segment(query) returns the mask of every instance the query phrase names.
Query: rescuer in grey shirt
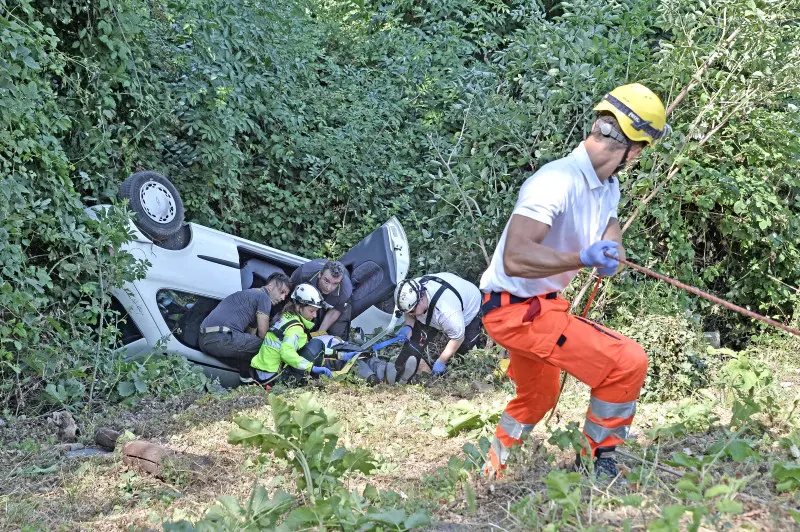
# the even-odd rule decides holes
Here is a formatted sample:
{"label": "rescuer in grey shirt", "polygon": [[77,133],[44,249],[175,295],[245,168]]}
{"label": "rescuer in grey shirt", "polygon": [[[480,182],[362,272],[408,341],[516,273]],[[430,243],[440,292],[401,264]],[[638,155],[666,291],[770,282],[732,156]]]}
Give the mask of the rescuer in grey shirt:
{"label": "rescuer in grey shirt", "polygon": [[[269,328],[270,314],[273,305],[282,302],[290,292],[291,282],[288,276],[282,273],[274,273],[268,277],[265,287],[242,290],[230,295],[221,301],[217,306],[203,321],[200,328],[200,348],[204,353],[219,358],[232,358],[238,361],[240,368],[240,379],[246,381],[250,374],[250,361],[259,351],[264,337]],[[256,334],[249,333],[251,329],[256,329]]]}

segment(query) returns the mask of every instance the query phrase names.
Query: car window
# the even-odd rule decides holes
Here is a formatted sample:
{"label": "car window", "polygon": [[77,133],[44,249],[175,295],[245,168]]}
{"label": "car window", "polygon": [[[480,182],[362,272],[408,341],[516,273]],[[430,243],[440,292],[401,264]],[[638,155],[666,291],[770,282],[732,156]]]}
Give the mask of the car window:
{"label": "car window", "polygon": [[120,301],[116,297],[112,296],[110,310],[117,312],[115,325],[120,332],[122,345],[126,346],[134,342],[143,338],[143,335],[138,327]]}
{"label": "car window", "polygon": [[200,325],[207,315],[216,307],[220,300],[186,292],[168,289],[162,289],[157,292],[156,297],[159,310],[167,326],[173,335],[179,342],[191,348],[198,349]]}

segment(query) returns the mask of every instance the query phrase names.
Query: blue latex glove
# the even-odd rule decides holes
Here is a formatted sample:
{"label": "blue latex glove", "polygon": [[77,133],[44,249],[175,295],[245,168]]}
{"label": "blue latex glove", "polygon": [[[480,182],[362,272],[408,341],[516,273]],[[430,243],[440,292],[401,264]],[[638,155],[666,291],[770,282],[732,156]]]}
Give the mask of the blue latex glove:
{"label": "blue latex glove", "polygon": [[399,335],[379,343],[372,346],[372,351],[374,352],[384,348],[395,343],[402,342],[407,342],[410,340],[405,336]]}
{"label": "blue latex glove", "polygon": [[315,366],[314,366],[311,371],[315,374],[319,374],[324,375],[329,378],[333,377],[332,376],[331,370],[325,367]]}
{"label": "blue latex glove", "polygon": [[446,364],[443,362],[437,360],[434,364],[432,368],[432,371],[434,375],[441,375],[445,372],[446,368]]}
{"label": "blue latex glove", "polygon": [[409,337],[412,333],[412,328],[409,324],[404,324],[398,331],[397,336],[404,336]]}
{"label": "blue latex glove", "polygon": [[360,352],[345,352],[340,355],[341,360],[345,361],[349,361],[350,360],[354,357],[360,354]]}
{"label": "blue latex glove", "polygon": [[601,240],[584,249],[580,253],[580,259],[584,266],[600,268],[608,271],[619,267],[619,261],[608,257],[603,253],[607,252],[616,255],[618,247],[618,243],[610,240]]}
{"label": "blue latex glove", "polygon": [[[597,272],[599,275],[609,277],[615,275],[619,268],[619,264],[618,261],[616,266],[598,267]],[[615,257],[619,256],[618,252],[618,248],[616,245],[613,250],[610,250],[607,252]]]}

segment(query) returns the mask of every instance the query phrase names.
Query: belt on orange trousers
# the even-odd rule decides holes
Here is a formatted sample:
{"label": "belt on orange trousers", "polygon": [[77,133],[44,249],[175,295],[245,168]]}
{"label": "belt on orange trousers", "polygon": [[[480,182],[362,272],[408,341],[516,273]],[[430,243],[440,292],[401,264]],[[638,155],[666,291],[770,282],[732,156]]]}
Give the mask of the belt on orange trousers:
{"label": "belt on orange trousers", "polygon": [[[530,321],[540,313],[541,307],[538,296],[524,297],[516,296],[507,292],[491,292],[483,294],[483,301],[481,307],[481,315],[485,316],[492,310],[511,304],[516,304],[526,302],[530,302],[530,306],[524,318],[524,321]],[[552,292],[544,295],[544,298],[549,300],[558,298],[558,292]]]}

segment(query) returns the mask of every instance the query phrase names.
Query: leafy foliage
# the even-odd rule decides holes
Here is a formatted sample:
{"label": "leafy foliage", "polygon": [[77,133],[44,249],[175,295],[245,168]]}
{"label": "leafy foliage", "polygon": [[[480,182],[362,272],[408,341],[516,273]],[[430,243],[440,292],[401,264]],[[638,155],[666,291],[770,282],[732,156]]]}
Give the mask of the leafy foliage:
{"label": "leafy foliage", "polygon": [[658,401],[684,396],[709,383],[713,370],[712,359],[706,355],[706,345],[696,324],[685,318],[659,315],[647,315],[641,319],[631,320],[629,324],[620,328],[620,332],[637,341],[648,355],[650,361],[642,398],[649,401]]}
{"label": "leafy foliage", "polygon": [[485,428],[493,430],[499,420],[502,413],[503,405],[497,404],[478,406],[480,407],[473,406],[469,401],[461,400],[449,407],[448,411],[450,417],[447,426],[447,436],[452,437],[465,431],[469,431],[475,434],[480,433]]}
{"label": "leafy foliage", "polygon": [[[797,244],[800,64],[795,0],[725,0],[701,3],[677,0],[607,0],[577,0],[569,3],[465,0],[384,2],[212,0],[11,0],[3,4],[0,46],[4,74],[0,96],[0,206],[4,215],[0,227],[0,324],[3,396],[25,406],[49,384],[69,388],[68,378],[76,378],[92,393],[88,378],[68,374],[104,357],[112,335],[93,345],[87,327],[100,322],[109,289],[143,273],[128,254],[111,252],[129,237],[122,213],[93,224],[82,213],[83,203],[108,203],[127,174],[145,168],[160,171],[178,183],[189,219],[303,255],[338,256],[389,216],[398,215],[407,229],[418,271],[454,270],[476,280],[498,239],[521,183],[535,168],[566,153],[586,134],[592,121],[591,106],[608,90],[626,81],[642,80],[675,106],[670,117],[677,134],[646,153],[640,164],[620,177],[624,200],[621,210],[630,258],[747,306],[786,320],[795,313],[800,273]],[[733,340],[743,341],[754,327],[733,314],[711,310],[705,302],[671,294],[669,313],[680,317],[688,309]],[[625,310],[637,318],[662,300],[641,301],[654,283],[633,273],[614,281],[622,290],[605,311]],[[697,381],[683,348],[665,355],[664,371],[679,368],[678,393]]]}
{"label": "leafy foliage", "polygon": [[371,473],[376,466],[369,453],[361,449],[350,451],[338,445],[339,424],[328,415],[310,393],[305,393],[298,398],[295,405],[290,405],[277,395],[270,395],[269,400],[274,422],[274,429],[266,428],[263,422],[249,418],[236,418],[239,429],[232,431],[229,436],[229,443],[256,446],[266,453],[272,452],[277,458],[289,460],[302,476],[298,478],[298,488],[306,489],[310,500],[314,500],[315,496],[323,496],[343,487],[340,478],[350,472]]}
{"label": "leafy foliage", "polygon": [[240,418],[235,421],[240,427],[229,434],[229,443],[259,447],[262,453],[261,459],[266,460],[269,453],[292,464],[298,474],[297,490],[305,490],[306,500],[297,507],[295,497],[283,491],[276,492],[271,499],[265,488],[256,484],[248,501],[242,504],[233,497],[222,497],[215,506],[209,509],[205,518],[194,524],[184,521],[168,524],[164,530],[184,531],[229,530],[262,530],[269,527],[282,531],[333,527],[348,530],[390,530],[405,531],[429,525],[431,521],[425,513],[408,514],[403,508],[386,508],[382,506],[395,498],[392,492],[380,492],[368,484],[362,494],[346,489],[342,480],[348,474],[361,473],[367,475],[377,467],[368,452],[362,449],[351,450],[338,446],[339,424],[323,410],[310,393],[304,393],[298,397],[293,406],[274,394],[269,396],[274,428],[268,428],[262,422],[249,418]]}
{"label": "leafy foliage", "polygon": [[294,497],[283,491],[277,491],[271,499],[264,487],[255,485],[250,497],[245,504],[240,504],[238,500],[230,496],[220,497],[219,501],[208,510],[205,519],[193,525],[186,521],[165,524],[164,530],[178,532],[187,531],[207,532],[222,530],[231,530],[254,531],[269,529],[273,529],[279,520],[293,505],[295,501]]}
{"label": "leafy foliage", "polygon": [[752,359],[744,353],[739,353],[737,357],[729,361],[722,369],[723,385],[734,391],[734,397],[731,423],[732,427],[763,426],[755,415],[764,414],[771,422],[779,412],[779,407],[776,400],[772,373],[763,363]]}
{"label": "leafy foliage", "polygon": [[771,477],[777,481],[776,488],[777,492],[791,491],[800,489],[800,464],[789,462],[779,462],[774,465],[770,473]]}
{"label": "leafy foliage", "polygon": [[[103,390],[112,401],[133,406],[138,399],[147,396],[152,396],[164,398],[175,396],[190,390],[204,391],[209,383],[209,380],[198,366],[189,362],[181,356],[171,355],[152,354],[144,358],[126,361],[118,358],[111,361],[111,367],[104,371]],[[111,375],[117,375],[115,380]]]}
{"label": "leafy foliage", "polygon": [[85,173],[75,171],[62,141],[73,132],[74,124],[55,88],[71,59],[58,49],[62,43],[30,2],[22,1],[0,8],[0,54],[3,73],[0,92],[0,300],[0,402],[13,410],[35,411],[45,404],[91,400],[99,361],[113,357],[116,327],[108,295],[110,288],[142,275],[144,268],[129,255],[118,250],[130,237],[127,213],[121,208],[108,209],[94,220],[84,215],[79,181]]}

